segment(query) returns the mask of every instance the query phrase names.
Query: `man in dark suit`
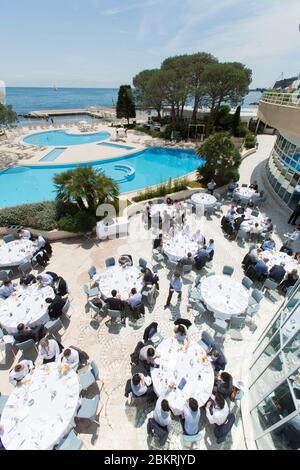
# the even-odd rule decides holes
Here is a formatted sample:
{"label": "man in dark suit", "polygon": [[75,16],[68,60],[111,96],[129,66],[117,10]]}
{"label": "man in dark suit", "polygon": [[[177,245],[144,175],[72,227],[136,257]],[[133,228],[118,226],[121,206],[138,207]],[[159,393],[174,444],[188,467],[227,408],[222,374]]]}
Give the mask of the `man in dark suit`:
{"label": "man in dark suit", "polygon": [[125,304],[118,295],[116,290],[115,289],[111,291],[111,293],[112,297],[110,297],[104,300],[105,304],[106,304],[108,309],[113,310],[117,310],[121,311],[124,310]]}
{"label": "man in dark suit", "polygon": [[270,269],[269,274],[269,278],[274,281],[278,284],[282,282],[286,273],[286,272],[283,266],[284,266],[284,263],[279,264],[281,265],[275,265]]}
{"label": "man in dark suit", "polygon": [[33,328],[30,328],[22,323],[19,323],[17,327],[17,332],[13,335],[17,343],[21,343],[26,341],[30,339],[32,339],[36,342],[38,342],[41,338],[45,336],[46,333],[43,325],[40,325]]}
{"label": "man in dark suit", "polygon": [[206,250],[207,247],[204,245],[202,249],[199,250],[195,258],[196,268],[197,270],[201,270],[209,259],[209,255]]}
{"label": "man in dark suit", "polygon": [[220,370],[224,370],[227,363],[225,356],[220,347],[215,343],[213,343],[211,350],[207,353],[211,358],[213,367],[214,367],[215,372],[219,372]]}
{"label": "man in dark suit", "polygon": [[50,319],[55,319],[59,318],[62,314],[62,310],[65,304],[66,300],[62,299],[59,295],[55,295],[54,299],[48,298],[46,300],[47,303],[49,303],[48,312]]}
{"label": "man in dark suit", "polygon": [[58,278],[56,282],[55,281],[55,285],[54,289],[56,294],[62,297],[66,295],[67,295],[68,291],[67,288],[67,284],[65,280],[60,276],[58,276]]}

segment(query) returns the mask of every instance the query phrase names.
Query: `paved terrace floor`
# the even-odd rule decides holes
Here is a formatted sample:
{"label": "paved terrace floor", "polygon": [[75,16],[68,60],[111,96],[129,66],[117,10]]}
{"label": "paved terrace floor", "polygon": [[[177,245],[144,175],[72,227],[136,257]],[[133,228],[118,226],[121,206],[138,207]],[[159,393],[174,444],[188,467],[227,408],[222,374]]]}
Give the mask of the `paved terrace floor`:
{"label": "paved terrace floor", "polygon": [[[99,365],[101,379],[98,383],[101,393],[102,408],[99,428],[93,425],[77,427],[85,449],[145,449],[160,448],[153,442],[147,441],[146,422],[153,408],[140,403],[138,407],[127,405],[124,395],[124,388],[126,381],[131,375],[130,354],[142,338],[143,330],[151,321],[159,322],[159,331],[166,336],[171,336],[174,320],[180,316],[191,319],[193,323],[188,335],[195,340],[199,339],[204,329],[214,333],[211,327],[211,318],[205,317],[199,319],[194,311],[187,312],[187,294],[189,283],[184,283],[182,303],[177,303],[176,296],[172,299],[172,309],[163,310],[169,284],[167,276],[169,271],[165,268],[159,270],[160,286],[160,293],[155,306],[151,312],[147,309],[144,321],[133,326],[127,323],[127,327],[109,326],[105,325],[106,317],[102,320],[99,327],[91,321],[91,314],[85,310],[86,297],[81,286],[89,281],[87,270],[94,264],[100,272],[104,269],[104,260],[109,256],[117,257],[123,253],[132,253],[136,265],[140,256],[151,262],[151,239],[153,234],[144,229],[140,216],[135,216],[131,221],[131,235],[125,238],[96,243],[82,238],[53,243],[53,255],[47,269],[63,276],[68,282],[72,298],[72,318],[61,340],[64,346],[76,345],[85,350]],[[242,331],[243,341],[235,341],[227,335],[225,341],[225,353],[228,360],[227,371],[233,375],[235,380],[247,380],[246,374],[254,345],[261,332],[276,312],[281,301],[275,304],[264,298],[259,316],[255,321],[257,328],[246,326]],[[212,270],[220,274],[224,265],[232,265],[235,269],[233,277],[238,280],[242,279],[241,261],[247,250],[248,244],[244,247],[240,246],[234,241],[229,241],[223,236],[220,226],[221,213],[208,220],[204,218],[201,222],[191,219],[188,223],[202,227],[207,239],[215,238],[216,247]],[[244,449],[245,445],[239,406],[233,406],[237,419],[230,436],[225,443],[217,445],[212,432],[212,428],[204,419],[205,435],[199,446],[200,449]],[[248,183],[253,173],[260,184],[259,174],[262,162],[266,159],[272,147],[274,138],[264,136],[259,139],[260,145],[257,153],[244,160],[241,169],[241,182]],[[269,199],[268,204],[261,210],[276,220],[277,230],[275,238],[279,248],[281,244],[280,238],[286,229],[285,220],[274,203]],[[176,420],[165,449],[181,449],[180,435],[181,431],[180,421]],[[0,367],[1,393],[9,394],[12,388],[8,381],[8,373],[14,363],[10,363]],[[92,388],[89,392],[90,397],[97,392],[97,388]],[[223,207],[225,213],[228,204]]]}

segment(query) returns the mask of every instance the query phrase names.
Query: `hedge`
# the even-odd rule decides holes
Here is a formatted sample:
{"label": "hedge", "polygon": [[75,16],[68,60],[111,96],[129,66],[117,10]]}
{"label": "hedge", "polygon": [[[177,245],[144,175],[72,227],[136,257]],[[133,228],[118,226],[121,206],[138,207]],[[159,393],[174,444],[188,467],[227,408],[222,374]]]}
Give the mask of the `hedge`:
{"label": "hedge", "polygon": [[157,187],[153,189],[147,189],[132,198],[133,202],[137,202],[158,197],[163,197],[171,193],[173,193],[187,189],[189,182],[186,178],[182,178],[182,179],[167,183],[162,184]]}
{"label": "hedge", "polygon": [[6,208],[0,210],[0,227],[6,227],[12,225],[19,225],[47,231],[57,228],[57,206],[55,201],[45,201],[39,203],[19,205],[14,207]]}

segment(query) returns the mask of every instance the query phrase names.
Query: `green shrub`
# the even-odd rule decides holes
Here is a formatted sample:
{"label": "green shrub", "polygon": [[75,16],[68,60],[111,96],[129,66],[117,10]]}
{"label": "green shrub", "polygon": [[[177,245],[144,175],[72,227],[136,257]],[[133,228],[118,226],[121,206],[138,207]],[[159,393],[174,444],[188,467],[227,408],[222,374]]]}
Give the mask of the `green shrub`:
{"label": "green shrub", "polygon": [[0,210],[0,226],[19,225],[47,231],[54,229],[57,225],[57,218],[56,201],[45,201],[45,202],[15,206],[10,208],[5,208]]}
{"label": "green shrub", "polygon": [[157,197],[163,197],[171,193],[177,192],[186,189],[189,183],[189,182],[186,178],[182,178],[173,182],[164,183],[153,189],[147,189],[131,199],[135,202],[143,201]]}
{"label": "green shrub", "polygon": [[142,126],[135,126],[135,130],[141,132],[142,132],[154,138],[159,138],[163,137],[163,133],[162,133],[159,131],[153,131],[149,129],[147,129]]}
{"label": "green shrub", "polygon": [[247,134],[246,136],[244,145],[246,149],[250,149],[255,147],[256,143],[256,137],[251,131],[247,130]]}
{"label": "green shrub", "polygon": [[95,227],[97,218],[93,215],[85,212],[78,212],[74,215],[67,214],[59,220],[57,224],[59,229],[70,232],[84,232],[91,229]]}
{"label": "green shrub", "polygon": [[239,126],[235,128],[234,135],[236,137],[245,137],[247,135],[248,131],[246,127],[242,126]]}

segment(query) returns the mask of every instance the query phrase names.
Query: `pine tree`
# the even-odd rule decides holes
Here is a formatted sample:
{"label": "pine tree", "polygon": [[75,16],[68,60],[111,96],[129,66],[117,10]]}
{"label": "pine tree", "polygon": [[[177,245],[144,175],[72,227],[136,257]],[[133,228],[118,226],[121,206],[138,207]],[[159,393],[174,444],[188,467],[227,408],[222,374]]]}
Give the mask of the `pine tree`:
{"label": "pine tree", "polygon": [[126,118],[129,125],[129,120],[130,118],[134,118],[136,117],[136,113],[134,99],[131,87],[130,85],[121,85],[119,89],[118,95],[118,99],[116,108],[117,118]]}

